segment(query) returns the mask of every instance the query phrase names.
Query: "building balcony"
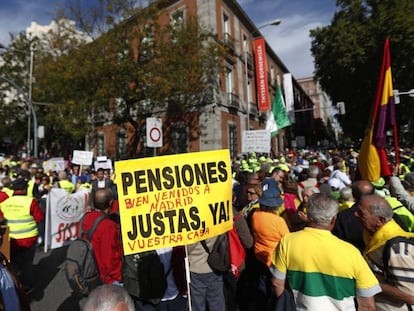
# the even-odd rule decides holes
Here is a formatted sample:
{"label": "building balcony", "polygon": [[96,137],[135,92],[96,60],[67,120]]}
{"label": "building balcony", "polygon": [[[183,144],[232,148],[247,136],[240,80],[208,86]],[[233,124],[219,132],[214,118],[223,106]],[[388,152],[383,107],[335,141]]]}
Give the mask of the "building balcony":
{"label": "building balcony", "polygon": [[226,47],[228,47],[231,52],[233,52],[235,51],[234,38],[228,33],[224,33],[223,42],[224,43]]}
{"label": "building balcony", "polygon": [[240,107],[240,101],[239,96],[233,93],[227,93],[227,104],[229,108],[237,109],[237,111]]}

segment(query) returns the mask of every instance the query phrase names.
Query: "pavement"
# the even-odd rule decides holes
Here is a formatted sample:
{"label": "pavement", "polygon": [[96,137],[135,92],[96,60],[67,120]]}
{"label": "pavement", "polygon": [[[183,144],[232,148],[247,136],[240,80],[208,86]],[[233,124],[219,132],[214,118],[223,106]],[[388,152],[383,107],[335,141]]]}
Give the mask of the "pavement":
{"label": "pavement", "polygon": [[33,271],[35,283],[33,292],[30,294],[32,311],[80,311],[78,299],[72,295],[72,291],[66,279],[64,270],[63,269],[67,246],[51,250],[45,253],[43,248],[38,248],[36,251],[33,267]]}

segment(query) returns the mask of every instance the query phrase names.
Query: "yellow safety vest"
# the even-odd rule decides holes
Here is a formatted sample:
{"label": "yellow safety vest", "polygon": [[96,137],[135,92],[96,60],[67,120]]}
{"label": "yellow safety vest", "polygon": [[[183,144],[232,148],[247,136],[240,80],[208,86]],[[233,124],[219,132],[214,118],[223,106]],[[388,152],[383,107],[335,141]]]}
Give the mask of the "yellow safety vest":
{"label": "yellow safety vest", "polygon": [[74,192],[75,186],[70,181],[66,180],[62,180],[58,182],[60,188],[64,189],[68,194],[70,194]]}
{"label": "yellow safety vest", "polygon": [[9,197],[13,196],[14,190],[11,189],[7,187],[4,187],[0,190],[4,192],[9,196],[7,197]]}
{"label": "yellow safety vest", "polygon": [[408,166],[403,163],[400,163],[400,168],[401,174],[399,176],[400,179],[403,180],[404,180],[405,175],[411,172]]}
{"label": "yellow safety vest", "polygon": [[394,213],[397,214],[402,221],[406,226],[410,232],[414,232],[414,216],[397,198],[393,197],[385,197],[386,200],[390,205]]}
{"label": "yellow safety vest", "polygon": [[13,196],[7,199],[0,204],[0,208],[3,213],[5,219],[7,219],[7,223],[10,229],[10,237],[14,239],[20,239],[34,237],[38,236],[38,228],[36,222],[33,217],[30,213],[30,209],[32,202],[33,198],[26,196],[21,196]]}
{"label": "yellow safety vest", "polygon": [[33,197],[33,193],[34,185],[35,184],[34,180],[30,180],[28,181],[27,190],[27,196],[32,197]]}
{"label": "yellow safety vest", "polygon": [[84,183],[79,186],[80,191],[81,189],[84,190],[88,190],[89,188],[89,191],[92,187],[93,186],[89,183]]}
{"label": "yellow safety vest", "polygon": [[343,167],[342,172],[346,174],[348,173],[348,166],[345,160],[342,160]]}

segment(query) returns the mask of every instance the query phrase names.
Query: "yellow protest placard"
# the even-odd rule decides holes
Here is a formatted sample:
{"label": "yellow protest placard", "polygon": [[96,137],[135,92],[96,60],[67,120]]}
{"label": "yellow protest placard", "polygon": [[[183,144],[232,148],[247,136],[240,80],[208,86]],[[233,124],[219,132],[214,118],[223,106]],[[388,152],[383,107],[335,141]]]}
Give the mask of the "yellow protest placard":
{"label": "yellow protest placard", "polygon": [[173,155],[121,161],[115,162],[115,182],[117,183],[124,254],[127,255],[150,250],[189,244],[215,236],[231,229],[233,224],[232,215],[232,182],[229,150],[212,151]]}

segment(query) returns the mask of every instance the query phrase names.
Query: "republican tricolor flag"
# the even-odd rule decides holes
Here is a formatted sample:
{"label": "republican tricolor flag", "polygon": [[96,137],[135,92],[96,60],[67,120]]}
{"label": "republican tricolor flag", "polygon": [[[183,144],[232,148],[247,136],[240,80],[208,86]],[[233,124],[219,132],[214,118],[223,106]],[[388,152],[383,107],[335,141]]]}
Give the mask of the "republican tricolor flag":
{"label": "republican tricolor flag", "polygon": [[397,165],[399,161],[397,127],[395,119],[395,106],[392,81],[391,66],[391,61],[389,47],[389,39],[387,38],[384,45],[384,50],[381,71],[375,99],[371,117],[361,148],[358,163],[358,169],[363,180],[376,181],[382,176],[388,176],[393,175],[388,164],[386,149],[386,133],[389,129],[393,131],[395,154]]}

